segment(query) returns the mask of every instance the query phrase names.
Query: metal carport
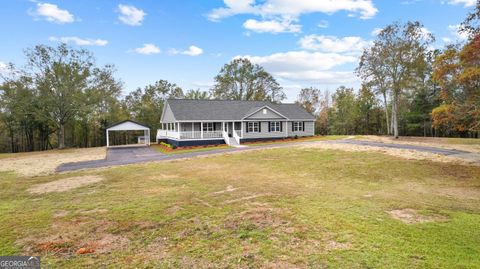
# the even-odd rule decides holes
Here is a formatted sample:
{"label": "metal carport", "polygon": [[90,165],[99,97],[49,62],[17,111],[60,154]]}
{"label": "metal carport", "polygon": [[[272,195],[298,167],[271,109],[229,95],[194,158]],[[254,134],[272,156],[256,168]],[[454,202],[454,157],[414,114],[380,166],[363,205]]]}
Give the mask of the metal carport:
{"label": "metal carport", "polygon": [[106,129],[106,141],[107,147],[110,147],[109,134],[110,131],[143,131],[144,133],[144,137],[147,139],[144,139],[145,143],[145,147],[150,145],[150,128],[137,122],[130,120],[126,120],[112,125]]}

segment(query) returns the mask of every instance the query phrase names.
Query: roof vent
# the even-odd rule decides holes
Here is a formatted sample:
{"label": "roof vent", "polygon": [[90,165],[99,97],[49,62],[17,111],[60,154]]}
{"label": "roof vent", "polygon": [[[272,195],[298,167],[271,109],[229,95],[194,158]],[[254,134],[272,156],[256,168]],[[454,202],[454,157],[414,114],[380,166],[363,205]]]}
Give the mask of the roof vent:
{"label": "roof vent", "polygon": [[267,114],[267,109],[265,107],[263,110],[263,114]]}

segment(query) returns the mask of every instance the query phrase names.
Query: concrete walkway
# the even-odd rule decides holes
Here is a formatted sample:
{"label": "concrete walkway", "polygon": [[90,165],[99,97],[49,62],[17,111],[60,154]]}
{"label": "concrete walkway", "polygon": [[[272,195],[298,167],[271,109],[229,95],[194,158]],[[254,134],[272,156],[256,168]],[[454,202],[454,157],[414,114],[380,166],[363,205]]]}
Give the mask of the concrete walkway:
{"label": "concrete walkway", "polygon": [[313,141],[303,142],[289,142],[260,146],[249,146],[237,148],[230,148],[196,152],[185,153],[169,155],[160,153],[149,147],[145,147],[111,148],[107,149],[107,157],[102,160],[97,160],[62,164],[56,168],[57,172],[71,171],[84,169],[105,167],[157,161],[181,159],[223,153],[243,151],[249,151],[258,149],[273,148],[280,148],[289,147],[297,145],[305,145],[321,143],[335,143],[350,144],[364,146],[404,149],[431,153],[459,158],[480,163],[480,154],[465,151],[435,147],[421,146],[404,144],[384,143],[370,141],[346,139],[340,140]]}

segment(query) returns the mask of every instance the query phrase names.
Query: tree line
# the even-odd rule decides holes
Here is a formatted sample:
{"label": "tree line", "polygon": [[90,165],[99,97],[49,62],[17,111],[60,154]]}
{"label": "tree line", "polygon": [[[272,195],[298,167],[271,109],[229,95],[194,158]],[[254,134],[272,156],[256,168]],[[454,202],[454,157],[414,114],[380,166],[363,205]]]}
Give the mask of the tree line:
{"label": "tree line", "polygon": [[322,134],[366,134],[387,135],[438,136],[479,137],[480,123],[480,1],[478,1],[475,10],[469,14],[460,27],[460,31],[468,36],[468,40],[462,43],[448,45],[442,49],[433,49],[434,36],[426,31],[421,22],[393,23],[383,28],[371,46],[364,50],[356,71],[362,82],[361,88],[357,91],[340,86],[334,93],[313,88],[301,89],[296,101],[317,116],[316,132]]}
{"label": "tree line", "polygon": [[127,119],[132,119],[147,125],[152,129],[151,137],[153,141],[156,135],[155,130],[160,127],[160,120],[165,100],[171,98],[206,99],[265,100],[280,102],[286,98],[283,90],[274,78],[260,66],[252,63],[246,59],[236,59],[225,65],[214,79],[216,83],[210,91],[192,90],[185,91],[177,85],[166,80],[161,80],[130,92],[125,96],[121,96],[124,86],[121,80],[115,77],[115,69],[113,65],[98,66],[92,53],[84,49],[76,49],[61,43],[58,47],[38,45],[25,51],[26,65],[20,68],[12,64],[2,76],[3,81],[0,85],[0,152],[18,152],[70,147],[89,147],[104,146],[106,142],[105,131],[112,124]]}
{"label": "tree line", "polygon": [[[235,59],[224,65],[214,79],[215,84],[209,91],[193,90],[184,91],[181,87],[166,80],[161,80],[123,95],[124,85],[115,75],[115,67],[111,65],[98,66],[92,53],[84,49],[76,49],[63,44],[56,47],[40,45],[25,50],[26,65],[21,67],[10,64],[7,72],[1,73],[0,96],[0,152],[18,152],[70,147],[92,147],[105,145],[105,131],[108,126],[121,120],[132,119],[147,125],[153,130],[159,129],[159,123],[165,100],[169,98],[247,100],[266,100],[279,103],[287,98],[281,86],[264,68],[244,58]],[[394,23],[383,28],[371,46],[365,49],[360,59],[356,72],[362,82],[360,89],[340,87],[334,92],[313,88],[303,88],[298,94],[296,102],[316,116],[316,133],[321,134],[377,134],[384,135],[449,136],[478,137],[480,129],[480,1],[461,25],[461,30],[469,36],[468,42],[450,45],[442,49],[432,49],[434,38],[432,34],[428,33],[420,22]],[[155,137],[154,130],[151,138]]]}

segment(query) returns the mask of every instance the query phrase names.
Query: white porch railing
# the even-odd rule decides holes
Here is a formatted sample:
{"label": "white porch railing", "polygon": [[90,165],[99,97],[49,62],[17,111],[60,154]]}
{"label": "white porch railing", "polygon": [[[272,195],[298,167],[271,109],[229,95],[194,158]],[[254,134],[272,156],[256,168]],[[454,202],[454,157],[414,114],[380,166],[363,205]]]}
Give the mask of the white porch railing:
{"label": "white porch railing", "polygon": [[166,138],[174,138],[179,139],[179,135],[178,132],[169,130],[159,130],[161,129],[157,130],[157,139]]}
{"label": "white porch railing", "polygon": [[[165,138],[186,139],[202,139],[202,131],[181,131],[181,132],[166,130],[157,130],[157,139]],[[203,139],[222,138],[222,132],[221,130],[219,131],[203,131]]]}
{"label": "white porch railing", "polygon": [[233,130],[233,136],[235,140],[237,143],[238,144],[240,144],[240,138],[237,132],[237,130]]}
{"label": "white porch railing", "polygon": [[230,140],[227,132],[222,132],[222,135],[224,140],[227,145],[230,145]]}

